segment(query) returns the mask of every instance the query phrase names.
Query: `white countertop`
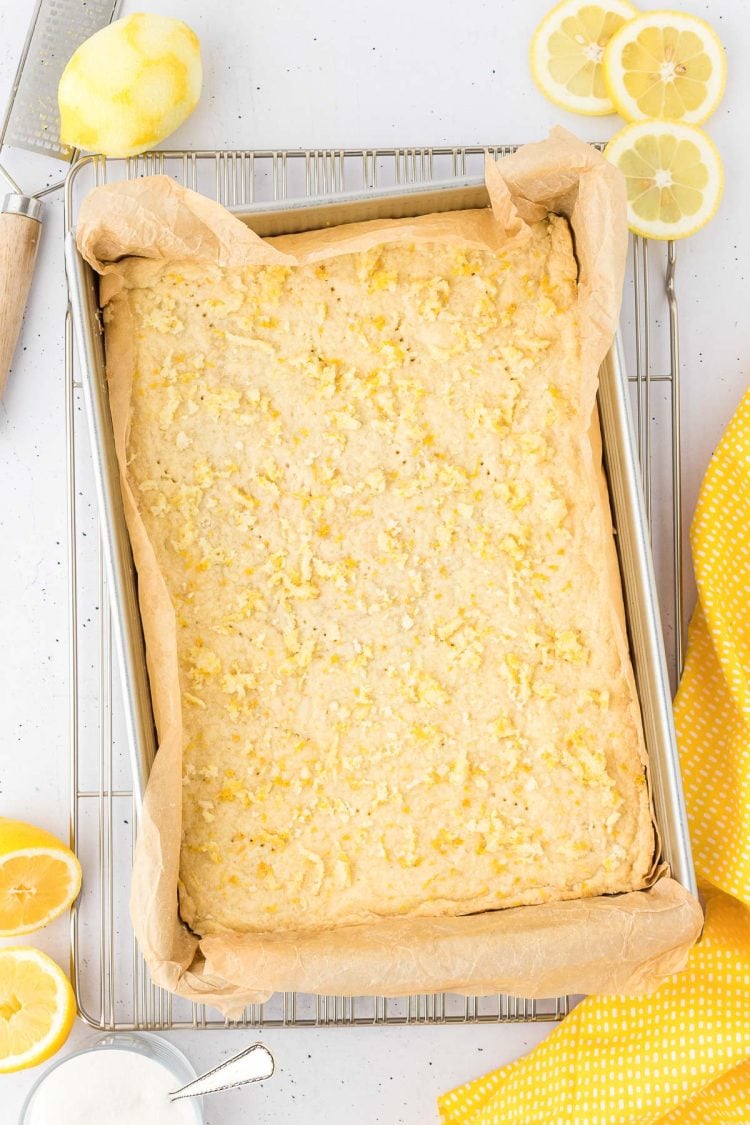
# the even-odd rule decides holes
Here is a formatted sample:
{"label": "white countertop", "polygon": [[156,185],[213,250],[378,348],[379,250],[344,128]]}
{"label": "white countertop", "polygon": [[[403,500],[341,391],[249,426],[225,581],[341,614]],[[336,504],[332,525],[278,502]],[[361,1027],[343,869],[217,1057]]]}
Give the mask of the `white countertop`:
{"label": "white countertop", "polygon": [[[201,37],[205,73],[203,99],[196,113],[170,142],[175,146],[252,148],[470,144],[537,139],[558,121],[588,139],[605,139],[618,127],[613,119],[576,118],[548,104],[534,88],[527,66],[527,44],[549,0],[382,0],[376,5],[325,0],[267,0],[263,3],[152,0],[143,5],[124,0],[124,14],[144,7],[184,18]],[[30,820],[68,837],[68,722],[63,325],[66,296],[62,257],[62,203],[59,193],[48,201],[40,258],[25,325],[0,413],[0,730],[0,813]],[[214,1097],[207,1108],[210,1124],[301,1122],[311,1125],[422,1123],[436,1119],[436,1094],[523,1054],[550,1030],[550,1025],[275,1030],[263,1036],[277,1058],[277,1075],[266,1085]],[[750,321],[745,274],[750,267],[750,210],[745,199],[750,178],[750,111],[742,93],[742,71],[750,57],[750,25],[744,0],[670,0],[670,5],[710,18],[727,48],[730,78],[725,99],[708,128],[724,155],[728,188],[719,214],[710,227],[680,248],[678,282],[681,313],[685,514],[690,517],[704,465],[750,378]],[[7,97],[34,0],[0,0],[0,106]],[[253,1040],[250,1032],[176,1033],[173,1038],[199,1068],[208,1067]],[[0,1078],[0,1118],[11,1125],[36,1071]],[[67,965],[68,937],[65,919],[29,939]],[[40,186],[39,164],[15,152],[11,165],[29,191]],[[71,1048],[93,1034],[77,1024],[69,1044]]]}

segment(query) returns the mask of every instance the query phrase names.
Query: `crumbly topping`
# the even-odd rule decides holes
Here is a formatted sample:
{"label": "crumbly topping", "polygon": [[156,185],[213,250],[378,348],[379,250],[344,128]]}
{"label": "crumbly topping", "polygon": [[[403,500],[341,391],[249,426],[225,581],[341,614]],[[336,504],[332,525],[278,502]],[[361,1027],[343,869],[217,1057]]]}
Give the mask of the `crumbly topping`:
{"label": "crumbly topping", "polygon": [[587,476],[589,403],[581,403],[578,370],[575,267],[566,223],[553,217],[535,226],[530,244],[503,256],[451,244],[384,246],[310,267],[219,270],[165,266],[156,283],[127,292],[136,327],[137,364],[128,450],[130,478],[175,608],[184,724],[184,834],[181,878],[198,913],[189,920],[200,931],[304,927],[354,921],[380,913],[455,912],[609,889],[630,878],[645,796],[631,679],[615,644],[616,616],[601,547],[604,519]]}

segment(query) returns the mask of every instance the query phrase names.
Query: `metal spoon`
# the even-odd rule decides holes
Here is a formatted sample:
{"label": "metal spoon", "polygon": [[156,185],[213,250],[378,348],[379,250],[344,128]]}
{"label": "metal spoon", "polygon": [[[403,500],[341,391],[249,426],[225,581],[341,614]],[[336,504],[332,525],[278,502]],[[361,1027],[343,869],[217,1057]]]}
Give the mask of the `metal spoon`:
{"label": "metal spoon", "polygon": [[170,1101],[222,1091],[269,1078],[273,1075],[275,1067],[273,1056],[263,1043],[256,1043],[236,1055],[191,1081],[181,1088],[168,1094]]}

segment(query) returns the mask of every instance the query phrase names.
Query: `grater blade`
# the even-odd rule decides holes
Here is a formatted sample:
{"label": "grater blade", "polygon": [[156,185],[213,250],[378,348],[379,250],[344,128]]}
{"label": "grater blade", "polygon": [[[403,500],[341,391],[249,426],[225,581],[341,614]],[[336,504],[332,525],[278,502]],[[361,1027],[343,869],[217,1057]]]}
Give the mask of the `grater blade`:
{"label": "grater blade", "polygon": [[113,20],[121,0],[39,0],[35,10],[14,81],[4,127],[0,131],[0,142],[68,162],[73,159],[75,149],[61,143],[57,91],[59,80],[70,57],[83,41]]}

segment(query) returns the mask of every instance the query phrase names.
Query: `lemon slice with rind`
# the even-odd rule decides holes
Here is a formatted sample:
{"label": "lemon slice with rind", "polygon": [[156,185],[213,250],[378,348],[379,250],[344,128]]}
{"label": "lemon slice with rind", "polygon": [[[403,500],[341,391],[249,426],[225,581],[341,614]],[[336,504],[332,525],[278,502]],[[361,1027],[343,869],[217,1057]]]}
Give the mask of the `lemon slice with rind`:
{"label": "lemon slice with rind", "polygon": [[648,238],[664,240],[681,239],[703,227],[715,215],[723,190],[723,170],[720,156],[712,141],[703,131],[691,125],[668,121],[649,121],[631,124],[620,130],[606,146],[605,155],[626,176],[628,221],[633,232]]}
{"label": "lemon slice with rind", "polygon": [[81,869],[75,854],[56,837],[42,829],[24,822],[0,817],[0,937],[14,937],[37,930],[62,913],[77,896],[81,885]]}
{"label": "lemon slice with rind", "polygon": [[563,0],[541,20],[532,40],[530,58],[532,74],[539,89],[556,104],[570,111],[587,115],[607,115],[615,111],[604,81],[602,62],[604,51],[611,37],[629,20],[637,14],[637,9],[626,0],[602,0],[598,4],[585,0]]}
{"label": "lemon slice with rind", "polygon": [[695,16],[669,11],[655,11],[640,15],[621,27],[609,40],[604,53],[604,79],[609,96],[620,114],[629,122],[656,118],[678,120],[692,124],[701,124],[715,110],[723,95],[726,78],[726,61],[724,49],[717,35],[709,25]]}
{"label": "lemon slice with rind", "polygon": [[69,1035],[76,1013],[74,993],[66,976],[56,963],[44,953],[31,947],[0,948],[0,1074],[13,1072],[37,1065],[49,1058],[63,1045]]}

